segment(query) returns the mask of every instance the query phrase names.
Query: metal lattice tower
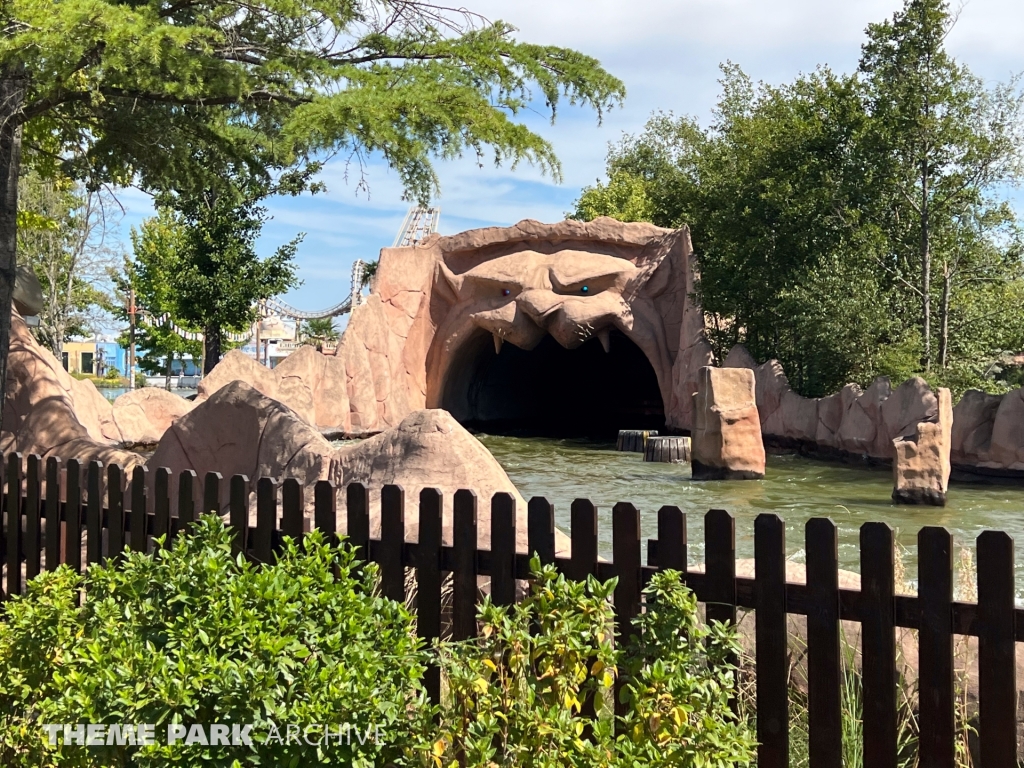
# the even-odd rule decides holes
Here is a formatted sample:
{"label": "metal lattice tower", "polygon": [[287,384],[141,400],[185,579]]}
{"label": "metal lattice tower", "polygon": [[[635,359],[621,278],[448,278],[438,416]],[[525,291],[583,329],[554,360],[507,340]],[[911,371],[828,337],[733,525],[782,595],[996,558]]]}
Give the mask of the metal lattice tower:
{"label": "metal lattice tower", "polygon": [[406,247],[416,245],[429,235],[437,232],[440,214],[440,208],[435,207],[425,208],[413,205],[408,212],[392,247]]}

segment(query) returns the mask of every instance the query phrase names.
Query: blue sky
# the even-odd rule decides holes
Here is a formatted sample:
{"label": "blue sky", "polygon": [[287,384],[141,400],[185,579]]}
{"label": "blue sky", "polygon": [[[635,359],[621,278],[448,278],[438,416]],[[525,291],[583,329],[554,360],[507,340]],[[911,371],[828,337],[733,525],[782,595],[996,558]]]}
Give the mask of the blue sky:
{"label": "blue sky", "polygon": [[[823,63],[840,72],[855,68],[866,24],[884,19],[902,6],[901,0],[637,0],[516,0],[466,0],[468,7],[490,19],[503,19],[519,28],[519,40],[572,47],[592,55],[625,83],[629,94],[623,107],[608,114],[600,126],[593,111],[563,106],[553,126],[544,114],[526,114],[523,121],[552,142],[564,168],[560,186],[527,165],[514,170],[467,158],[438,165],[442,191],[435,203],[441,206],[440,231],[446,235],[481,226],[508,225],[527,218],[557,222],[570,210],[582,187],[602,176],[607,144],[641,128],[653,110],[668,110],[706,120],[717,98],[718,63],[731,59],[757,80],[781,84]],[[377,158],[365,168],[369,192],[359,191],[341,159],[328,164],[321,177],[328,187],[327,194],[275,200],[270,205],[272,220],[265,226],[258,249],[267,254],[302,231],[307,233],[296,258],[303,283],[283,298],[302,309],[317,309],[334,304],[349,293],[350,269],[354,259],[375,260],[380,248],[391,245],[407,210],[398,178]],[[948,43],[953,54],[991,84],[1024,70],[1024,4],[1018,0],[972,0],[964,5]],[[128,230],[152,212],[146,196],[131,189],[118,196],[127,211],[120,230],[127,248]],[[1019,210],[1024,203],[1024,194],[1012,193]]]}

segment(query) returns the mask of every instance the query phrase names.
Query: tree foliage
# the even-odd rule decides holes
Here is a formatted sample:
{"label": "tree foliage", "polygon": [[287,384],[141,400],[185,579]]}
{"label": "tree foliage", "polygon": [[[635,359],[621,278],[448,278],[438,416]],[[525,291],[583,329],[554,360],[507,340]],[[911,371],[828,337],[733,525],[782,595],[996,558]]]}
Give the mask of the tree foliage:
{"label": "tree foliage", "polygon": [[33,269],[43,289],[44,303],[34,335],[61,360],[62,345],[72,337],[92,334],[110,306],[109,269],[118,259],[106,239],[118,216],[110,195],[104,190],[91,191],[65,178],[49,180],[32,171],[21,178],[20,189],[18,246],[24,263]]}
{"label": "tree foliage", "polygon": [[608,182],[584,189],[573,215],[585,219],[600,214],[633,220],[642,200],[651,221],[662,226],[690,225],[699,267],[697,296],[706,314],[709,340],[719,355],[743,341],[758,360],[780,359],[794,386],[805,395],[825,395],[851,380],[865,384],[879,374],[901,379],[918,373],[962,391],[967,385],[998,389],[990,363],[1005,350],[1024,348],[1024,275],[1016,214],[997,196],[1020,177],[1022,97],[1015,80],[990,89],[944,53],[943,40],[952,20],[943,0],[909,0],[892,21],[870,27],[858,72],[842,76],[823,67],[782,87],[754,83],[733,63],[722,65],[722,92],[711,122],[706,128],[689,118],[656,113],[639,136],[627,136],[608,151]]}

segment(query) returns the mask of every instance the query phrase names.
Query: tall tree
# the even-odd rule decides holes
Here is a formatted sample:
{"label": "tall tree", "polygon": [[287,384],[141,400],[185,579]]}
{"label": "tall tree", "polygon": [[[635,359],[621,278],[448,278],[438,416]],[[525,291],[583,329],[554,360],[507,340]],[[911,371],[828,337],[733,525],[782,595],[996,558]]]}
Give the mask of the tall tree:
{"label": "tall tree", "polygon": [[17,188],[23,141],[40,167],[62,165],[72,177],[162,189],[171,178],[180,189],[192,180],[191,152],[197,141],[219,147],[219,160],[229,164],[246,159],[254,146],[270,146],[285,155],[341,150],[362,158],[366,152],[380,152],[397,171],[411,196],[424,200],[438,185],[430,159],[493,149],[495,162],[531,161],[558,177],[559,166],[550,144],[515,120],[518,113],[542,100],[553,116],[562,99],[603,110],[621,100],[625,88],[593,59],[569,49],[516,42],[512,26],[415,0],[139,0],[8,0],[0,5],[0,392],[4,391],[12,291],[16,264]]}
{"label": "tall tree", "polygon": [[36,337],[60,359],[63,343],[72,336],[90,334],[109,309],[109,273],[117,258],[107,242],[107,237],[120,215],[106,190],[89,190],[66,179],[46,179],[34,172],[22,176],[20,185],[18,245],[23,262],[33,269],[43,289],[44,305],[39,317],[40,323],[34,330]]}
{"label": "tall tree", "polygon": [[[933,280],[936,233],[957,223],[985,204],[984,194],[995,185],[1021,177],[1021,96],[1014,82],[989,90],[966,67],[957,63],[945,49],[946,38],[955,21],[945,0],[906,0],[903,9],[886,22],[869,25],[860,63],[871,118],[863,145],[874,171],[868,180],[876,201],[880,205],[892,247],[887,268],[906,285],[916,284],[913,289],[919,299],[923,370],[930,371],[933,361]],[[939,257],[949,272],[949,254]],[[905,272],[916,266],[917,280]]]}

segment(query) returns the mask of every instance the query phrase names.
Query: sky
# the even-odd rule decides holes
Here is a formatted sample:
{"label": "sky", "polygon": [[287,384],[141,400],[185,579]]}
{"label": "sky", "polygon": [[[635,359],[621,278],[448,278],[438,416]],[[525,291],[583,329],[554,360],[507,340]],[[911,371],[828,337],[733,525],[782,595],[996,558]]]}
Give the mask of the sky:
{"label": "sky", "polygon": [[[775,84],[787,82],[823,63],[839,73],[855,69],[867,24],[888,18],[902,6],[902,0],[541,0],[465,0],[468,8],[491,20],[503,20],[517,27],[520,41],[571,47],[597,58],[607,70],[624,81],[628,94],[622,107],[607,114],[600,125],[593,110],[561,106],[554,124],[542,113],[525,114],[522,122],[551,141],[562,164],[563,179],[560,185],[528,165],[513,169],[465,158],[437,165],[441,186],[439,232],[447,235],[482,226],[507,226],[523,219],[558,222],[572,209],[582,187],[603,178],[607,145],[641,129],[653,111],[661,110],[691,115],[706,124],[718,95],[718,64],[728,60],[740,65],[753,79]],[[377,157],[364,169],[369,191],[357,189],[358,169],[347,168],[342,160],[331,161],[321,175],[329,190],[321,195],[272,200],[258,250],[266,255],[301,232],[306,233],[296,258],[301,285],[282,298],[297,308],[312,310],[331,306],[349,294],[352,262],[375,260],[381,248],[391,246],[408,209],[397,176]],[[992,86],[1024,70],[1024,3],[1019,0],[971,0],[963,5],[947,44],[951,53]],[[129,230],[153,212],[146,195],[129,189],[119,196],[126,213],[121,225],[121,239],[127,244]],[[1016,208],[1024,210],[1024,194],[1013,192]]]}

